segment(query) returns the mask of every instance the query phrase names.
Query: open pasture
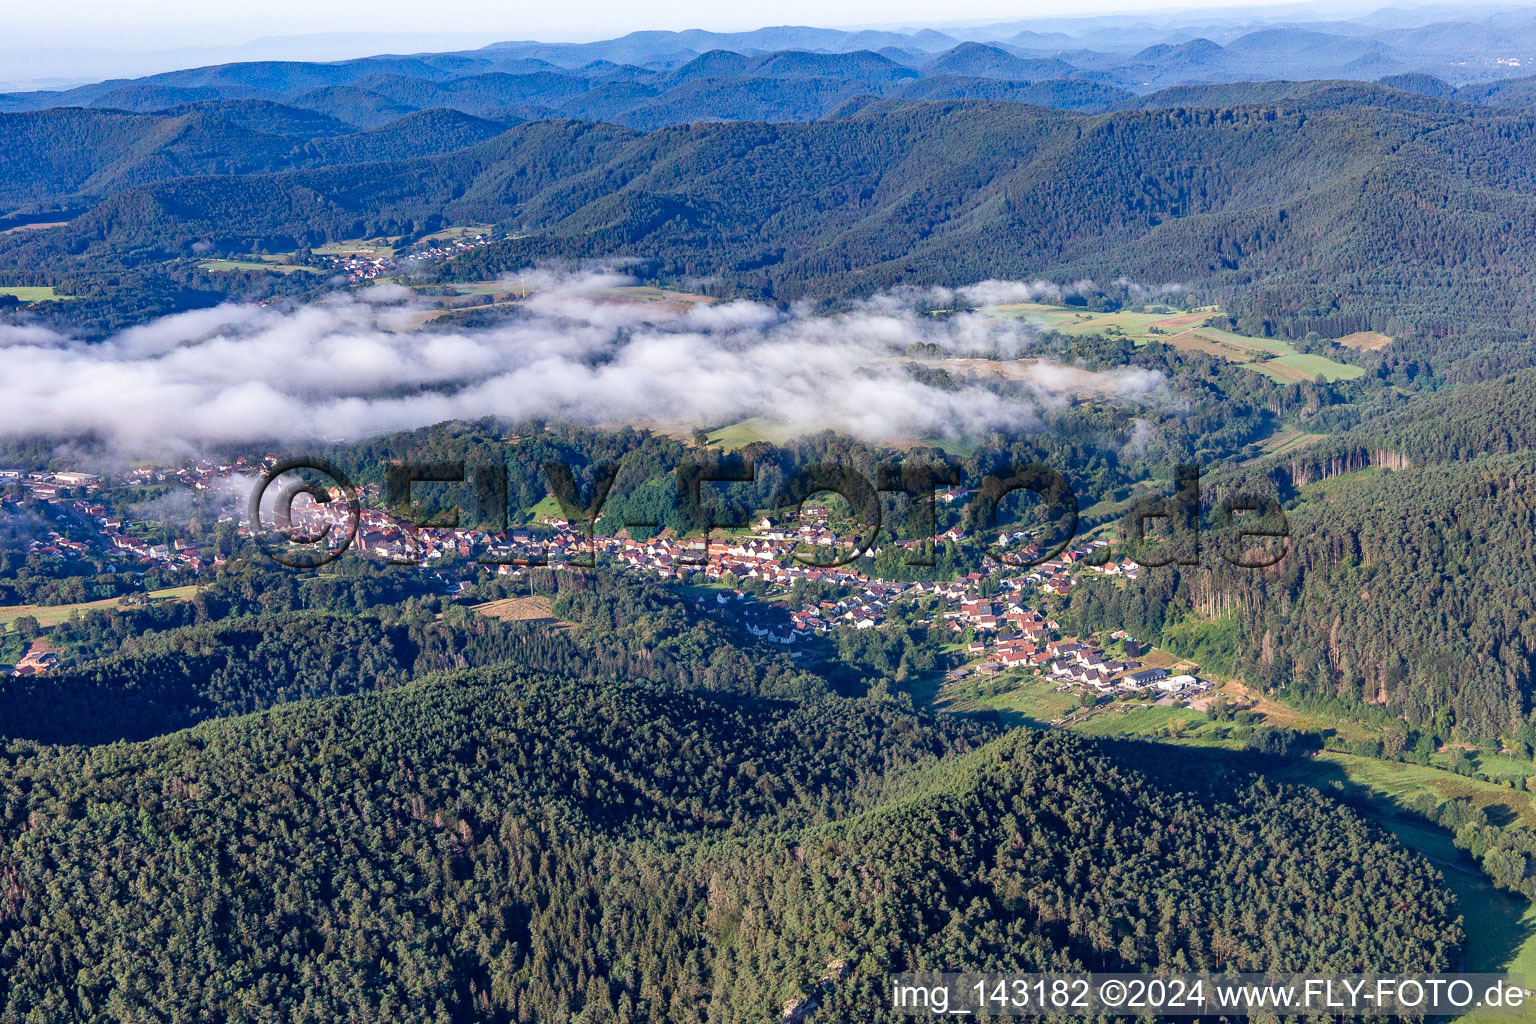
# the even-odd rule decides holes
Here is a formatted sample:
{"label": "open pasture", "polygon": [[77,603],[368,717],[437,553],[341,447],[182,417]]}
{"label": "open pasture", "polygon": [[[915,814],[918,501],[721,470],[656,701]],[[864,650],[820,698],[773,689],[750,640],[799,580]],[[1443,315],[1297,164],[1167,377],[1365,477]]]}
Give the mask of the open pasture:
{"label": "open pasture", "polygon": [[[1043,328],[1070,336],[1121,335],[1141,345],[1157,341],[1186,352],[1201,353],[1228,360],[1265,375],[1280,383],[1293,383],[1321,377],[1329,381],[1354,379],[1363,375],[1365,370],[1318,355],[1300,353],[1286,340],[1253,337],[1207,325],[1217,311],[1208,309],[1173,315],[1163,312],[1122,311],[1105,313],[1039,303],[1017,303],[985,308],[989,315],[1027,320]],[[1365,333],[1349,336],[1352,348],[1378,348],[1391,341],[1383,336]]]}
{"label": "open pasture", "polygon": [[312,267],[271,262],[258,259],[215,259],[199,262],[199,268],[213,272],[272,272],[286,275],[298,273],[321,274],[321,270]]}
{"label": "open pasture", "polygon": [[[93,601],[56,605],[39,605],[35,604],[0,606],[0,633],[9,630],[16,619],[25,616],[33,616],[45,630],[66,621],[79,612],[118,608],[123,598],[107,598]],[[147,594],[148,600],[190,600],[199,590],[196,584],[154,591]]]}
{"label": "open pasture", "polygon": [[533,596],[506,598],[472,606],[472,610],[489,617],[511,622],[517,621],[551,623],[558,621],[554,614],[551,600],[548,596],[534,595]]}
{"label": "open pasture", "polygon": [[68,221],[53,221],[51,222],[36,222],[14,226],[0,231],[0,235],[9,234],[60,227],[67,225]]}
{"label": "open pasture", "polygon": [[490,295],[494,297],[519,297],[521,293],[520,289],[516,282],[509,282],[505,280],[461,282],[454,282],[447,285],[459,295]]}
{"label": "open pasture", "polygon": [[1009,319],[1021,319],[1040,327],[1054,330],[1092,316],[1093,314],[1086,310],[1029,302],[1024,303],[1012,303],[982,308],[981,312],[991,316]]}
{"label": "open pasture", "polygon": [[429,244],[433,242],[456,241],[465,238],[472,238],[481,234],[489,235],[494,229],[492,225],[478,224],[466,224],[448,227],[421,237],[418,244]]}
{"label": "open pasture", "polygon": [[1289,383],[1313,379],[1319,375],[1329,382],[1354,379],[1363,376],[1365,372],[1361,367],[1340,363],[1322,356],[1313,354],[1294,353],[1258,363],[1248,364],[1250,368],[1268,376],[1280,383]]}
{"label": "open pasture", "polygon": [[56,300],[66,300],[72,296],[58,294],[52,286],[15,286],[13,287],[0,287],[0,296],[14,296],[20,301],[26,303]]}
{"label": "open pasture", "polygon": [[390,244],[387,239],[378,238],[370,240],[358,239],[326,243],[311,250],[318,255],[355,255],[365,257],[393,257],[396,253],[396,248]]}
{"label": "open pasture", "polygon": [[1392,343],[1393,338],[1378,332],[1361,331],[1337,339],[1337,344],[1353,349],[1365,351],[1375,351],[1383,349]]}
{"label": "open pasture", "polygon": [[753,417],[736,423],[728,424],[709,432],[708,439],[709,443],[729,451],[739,449],[756,442],[782,443],[789,439],[790,432],[786,430],[785,426],[763,417]]}

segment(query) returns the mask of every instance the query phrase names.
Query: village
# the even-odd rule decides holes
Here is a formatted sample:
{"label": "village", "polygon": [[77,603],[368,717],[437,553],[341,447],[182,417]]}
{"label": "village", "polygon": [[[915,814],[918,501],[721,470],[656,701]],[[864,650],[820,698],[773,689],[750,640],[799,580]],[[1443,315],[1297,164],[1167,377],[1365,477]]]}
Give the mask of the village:
{"label": "village", "polygon": [[[552,514],[497,534],[470,528],[422,528],[377,505],[377,488],[364,488],[355,522],[346,502],[295,501],[291,525],[308,534],[330,527],[332,537],[346,537],[356,555],[435,572],[449,594],[468,593],[489,574],[519,582],[535,567],[558,571],[592,567],[634,572],[689,587],[694,606],[800,658],[813,638],[837,629],[873,630],[898,613],[903,622],[934,627],[949,635],[956,666],[946,671],[943,687],[1007,673],[1095,696],[1145,692],[1181,701],[1209,691],[1211,682],[1141,663],[1146,646],[1119,630],[1109,638],[1115,651],[1090,641],[1064,638],[1047,609],[1086,572],[1134,579],[1142,570],[1133,560],[1105,558],[1106,539],[1084,540],[1037,564],[1019,568],[983,558],[980,569],[951,580],[908,582],[878,578],[871,572],[878,547],[845,564],[832,565],[841,549],[825,506],[807,503],[793,525],[760,515],[745,531],[712,534],[708,541],[661,534],[640,539],[623,530],[608,535]],[[17,486],[38,502],[71,512],[73,524],[88,524],[93,533],[54,528],[31,542],[30,553],[51,557],[105,556],[124,571],[157,570],[194,576],[226,564],[229,556],[183,536],[152,544],[129,528],[122,515],[92,496],[107,483],[123,486],[167,485],[193,492],[217,492],[227,499],[217,520],[245,539],[253,534],[244,514],[242,484],[278,462],[273,454],[258,462],[198,460],[174,467],[136,466],[110,481],[82,472],[47,473],[0,469],[0,487]],[[50,668],[46,655],[16,670],[37,673]],[[936,540],[959,542],[966,538],[953,526]],[[1030,561],[1040,552],[1027,542],[1019,551]],[[946,503],[959,499],[963,491],[940,494]]]}
{"label": "village", "polygon": [[488,232],[451,239],[439,239],[420,244],[402,256],[386,255],[365,246],[359,246],[356,250],[331,253],[316,253],[314,257],[323,266],[345,276],[350,285],[371,282],[416,269],[425,264],[443,262],[476,248],[490,244],[494,240]]}
{"label": "village", "polygon": [[[668,581],[699,582],[712,586],[712,596],[696,596],[695,602],[733,619],[755,637],[789,647],[836,628],[871,629],[882,624],[898,603],[927,598],[939,609],[934,623],[963,640],[968,664],[949,673],[951,682],[974,673],[992,675],[1010,668],[1025,668],[1061,683],[1104,694],[1152,689],[1180,698],[1210,690],[1210,684],[1195,677],[1142,666],[1137,658],[1144,648],[1132,636],[1117,634],[1125,656],[1114,660],[1093,644],[1059,639],[1059,625],[1043,611],[1050,599],[1068,594],[1078,571],[1135,578],[1142,570],[1133,560],[1094,559],[1109,543],[1101,539],[1085,541],[1023,571],[985,557],[980,570],[949,581],[905,582],[878,578],[856,565],[879,554],[877,547],[848,565],[817,565],[835,558],[804,553],[838,549],[839,540],[829,527],[827,508],[807,503],[793,527],[760,516],[745,533],[702,541],[662,535],[648,539],[588,532],[564,518],[545,515],[536,526],[494,536],[471,529],[417,529],[380,509],[362,509],[354,546],[359,552],[398,564],[429,565],[453,555],[517,580],[531,567],[562,568],[604,566],[640,572]],[[324,525],[346,530],[348,513],[339,503],[309,506],[296,523],[308,533]],[[825,584],[837,589],[840,596],[795,606],[793,598],[800,584]],[[939,540],[964,540],[958,527],[939,535]],[[761,598],[739,587],[756,580]],[[1027,545],[1020,553],[1038,557],[1038,549]]]}
{"label": "village", "polygon": [[[153,543],[129,530],[125,515],[93,497],[105,480],[97,474],[69,471],[57,473],[0,469],[0,507],[12,503],[2,495],[8,484],[50,509],[55,522],[28,544],[28,553],[54,558],[101,556],[133,566],[194,573],[225,564],[227,558],[219,553],[209,554],[201,545],[188,538],[174,538],[164,543]],[[197,492],[211,490],[234,475],[253,475],[261,469],[241,458],[225,465],[205,460],[174,468],[139,466],[112,482],[127,487],[169,483]],[[234,524],[236,516],[232,510],[219,520]]]}

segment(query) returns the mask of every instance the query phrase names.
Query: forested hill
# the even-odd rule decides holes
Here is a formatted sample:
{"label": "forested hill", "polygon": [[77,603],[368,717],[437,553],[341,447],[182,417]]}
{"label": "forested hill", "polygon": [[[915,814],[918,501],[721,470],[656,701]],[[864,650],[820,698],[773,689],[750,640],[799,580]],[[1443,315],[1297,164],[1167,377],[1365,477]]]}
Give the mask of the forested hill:
{"label": "forested hill", "polygon": [[[378,91],[367,95],[348,85],[318,90],[337,104],[335,111],[253,99],[190,102],[138,113],[108,108],[59,107],[24,113],[0,113],[0,128],[14,143],[0,159],[0,215],[12,206],[55,203],[78,207],[136,184],[187,176],[236,175],[339,164],[399,161],[462,149],[528,120],[581,120],[619,123],[646,130],[698,120],[776,121],[813,119],[861,110],[873,98],[830,87],[823,79],[773,78],[769,86],[798,116],[776,117],[748,101],[756,89],[685,76],[686,68],[677,73],[687,95],[663,100],[655,112],[636,118],[612,118],[596,103],[575,99],[563,118],[507,106],[505,75],[471,78],[445,96],[423,92],[424,85],[408,78],[374,83]],[[1455,106],[1384,86],[1339,82],[1262,82],[1172,89],[1139,99],[1091,80],[1032,81],[940,74],[909,82],[898,98],[921,100],[998,100],[1080,111],[1182,107],[1231,107],[1286,100],[1321,106],[1375,106],[1440,110]]]}
{"label": "forested hill", "polygon": [[[3,236],[0,256],[16,273],[87,274],[118,262],[142,264],[209,250],[237,253],[425,230],[446,222],[500,223],[523,237],[479,250],[452,263],[452,274],[476,280],[554,257],[640,257],[643,273],[718,276],[742,289],[769,296],[844,295],[914,281],[957,285],[987,278],[1089,277],[1191,285],[1279,332],[1375,330],[1394,335],[1475,335],[1481,342],[1517,336],[1530,328],[1536,247],[1536,131],[1527,115],[1370,87],[1340,85],[1291,99],[1226,109],[1178,108],[1085,116],[1000,101],[876,102],[848,116],[806,124],[718,123],[640,131],[576,121],[533,122],[456,152],[431,157],[265,174],[190,177],[127,188],[62,228]],[[315,151],[353,146],[345,136],[314,142]]]}
{"label": "forested hill", "polygon": [[358,131],[324,117],[305,118],[304,112],[267,104],[245,111],[224,104],[207,109],[195,105],[173,113],[150,115],[63,108],[31,114],[0,114],[0,128],[10,143],[0,158],[0,207],[57,203],[74,208],[142,184],[192,176],[235,176],[295,168],[400,161],[463,149],[503,133],[509,126],[444,109],[410,114],[374,129]]}
{"label": "forested hill", "polygon": [[504,668],[429,678],[385,695],[346,697],[208,724],[146,743],[85,749],[9,746],[0,780],[0,1010],[6,1017],[86,1021],[214,1015],[223,1020],[562,1021],[763,1021],[843,961],[849,971],[828,999],[827,1019],[884,1019],[884,988],[891,969],[1237,968],[1426,971],[1453,967],[1463,935],[1434,869],[1338,805],[1293,791],[1243,784],[1204,794],[1174,792],[1107,761],[1074,736],[1019,731],[975,753],[930,764],[899,799],[818,827],[753,826],[864,771],[864,756],[897,723],[851,716],[825,723],[842,737],[802,733],[805,715],[786,708],[759,717],[703,698],[615,680],[599,686]]}
{"label": "forested hill", "polygon": [[1208,500],[1236,491],[1279,494],[1287,505],[1289,552],[1281,565],[1264,572],[1236,569],[1210,558],[1204,568],[1157,571],[1129,588],[1091,584],[1072,596],[1072,610],[1083,621],[1169,637],[1180,633],[1205,638],[1201,655],[1213,668],[1303,700],[1337,703],[1357,713],[1379,707],[1394,718],[1394,734],[1412,743],[1476,742],[1494,749],[1525,742],[1536,720],[1536,492],[1536,373],[1528,369],[1423,395],[1340,435],[1291,452],[1210,474]]}
{"label": "forested hill", "polygon": [[0,687],[0,1019],[88,1021],[209,1016],[231,1021],[761,1021],[834,975],[820,1012],[827,1020],[883,1019],[888,972],[905,969],[1449,969],[1465,937],[1436,870],[1333,801],[1255,781],[1247,754],[1213,761],[1187,776],[1154,774],[1143,751],[1103,749],[1068,733],[1013,732],[919,709],[879,691],[843,695],[781,654],[731,642],[670,591],[620,577],[549,574],[562,629],[490,620],[421,590],[419,573],[359,564],[313,579],[230,568],[192,602],[96,610],[50,634],[71,670]]}

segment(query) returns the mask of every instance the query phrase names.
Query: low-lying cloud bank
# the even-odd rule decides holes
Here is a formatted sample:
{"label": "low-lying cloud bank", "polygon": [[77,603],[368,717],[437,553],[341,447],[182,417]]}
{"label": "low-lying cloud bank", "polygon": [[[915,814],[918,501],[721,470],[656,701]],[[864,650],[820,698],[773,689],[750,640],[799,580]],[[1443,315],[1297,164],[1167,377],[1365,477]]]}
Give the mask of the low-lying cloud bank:
{"label": "low-lying cloud bank", "polygon": [[[0,325],[0,435],[96,436],[127,456],[152,457],[218,444],[271,440],[286,443],[357,438],[459,418],[540,417],[595,424],[711,426],[756,415],[802,430],[829,428],[872,440],[975,436],[994,429],[1028,429],[1070,390],[1140,400],[1161,388],[1161,376],[1138,369],[1092,374],[1041,361],[1010,365],[1010,393],[975,384],[949,388],[916,380],[904,355],[917,343],[949,355],[1012,359],[1028,354],[1037,330],[1024,322],[967,312],[941,318],[924,315],[910,297],[886,295],[840,315],[820,315],[744,301],[692,305],[622,301],[611,290],[631,282],[617,275],[531,272],[522,281],[535,292],[523,305],[526,314],[494,327],[449,331],[411,329],[422,315],[405,288],[383,287],[288,311],[233,305],[171,316],[91,344],[35,327]],[[1049,294],[1050,285],[985,282],[959,294],[995,302]]]}

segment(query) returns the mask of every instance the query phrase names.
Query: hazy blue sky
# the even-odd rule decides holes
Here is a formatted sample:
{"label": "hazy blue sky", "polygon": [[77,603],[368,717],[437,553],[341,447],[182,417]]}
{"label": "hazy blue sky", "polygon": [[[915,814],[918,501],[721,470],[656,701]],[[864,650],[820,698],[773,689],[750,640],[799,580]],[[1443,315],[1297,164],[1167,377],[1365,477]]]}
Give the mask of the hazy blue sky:
{"label": "hazy blue sky", "polygon": [[963,20],[1012,20],[1043,16],[1210,6],[1243,6],[1242,0],[1171,3],[1167,0],[944,0],[781,0],[773,3],[723,4],[715,0],[663,0],[659,3],[635,3],[628,0],[578,0],[566,3],[508,3],[491,0],[324,0],[262,0],[256,3],[210,3],[205,0],[134,0],[130,3],[95,0],[50,0],[40,3],[9,2],[0,51],[30,46],[151,49],[238,44],[262,37],[337,32],[487,33],[490,38],[581,40],[611,37],[634,29],[699,27],[728,31],[787,24],[893,26]]}

